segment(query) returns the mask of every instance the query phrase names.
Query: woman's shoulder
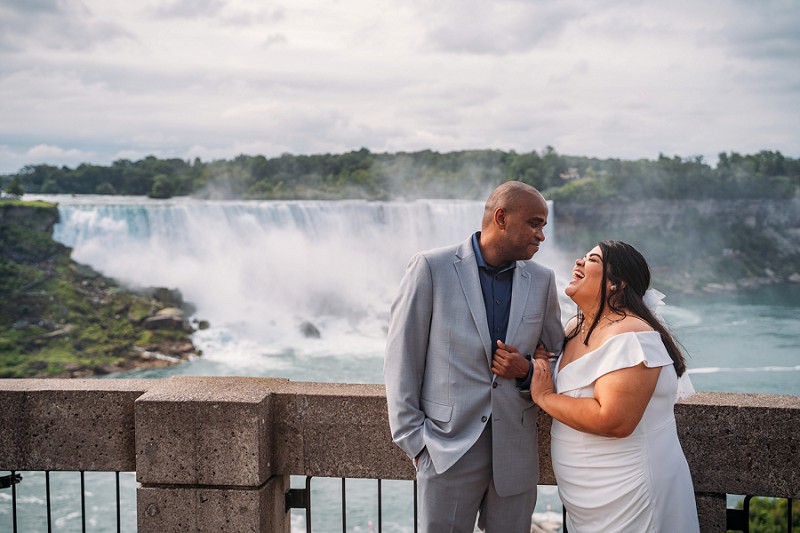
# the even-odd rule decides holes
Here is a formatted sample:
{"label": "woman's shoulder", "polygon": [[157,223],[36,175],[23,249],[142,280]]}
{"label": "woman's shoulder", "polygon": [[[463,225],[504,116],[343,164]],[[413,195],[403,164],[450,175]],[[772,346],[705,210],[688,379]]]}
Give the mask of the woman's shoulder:
{"label": "woman's shoulder", "polygon": [[661,340],[660,334],[652,329],[637,327],[630,330],[611,335],[603,340],[601,345],[571,362],[559,370],[557,381],[559,393],[588,386],[601,377],[613,372],[630,368],[643,364],[649,368],[667,366],[672,362]]}
{"label": "woman's shoulder", "polygon": [[629,314],[620,320],[610,325],[608,329],[610,336],[612,336],[624,333],[649,332],[655,331],[651,325],[641,318],[636,315]]}

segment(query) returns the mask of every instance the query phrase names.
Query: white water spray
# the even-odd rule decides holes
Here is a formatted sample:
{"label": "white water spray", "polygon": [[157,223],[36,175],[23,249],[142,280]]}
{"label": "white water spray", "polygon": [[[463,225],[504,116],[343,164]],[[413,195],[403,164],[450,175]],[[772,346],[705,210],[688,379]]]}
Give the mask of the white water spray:
{"label": "white water spray", "polygon": [[[410,257],[417,251],[460,242],[479,228],[484,202],[468,201],[365,202],[361,201],[309,202],[202,201],[184,198],[162,201],[120,197],[63,197],[47,198],[60,204],[61,222],[55,227],[54,238],[73,248],[73,259],[131,286],[160,286],[180,289],[185,300],[197,306],[197,317],[209,320],[212,328],[198,333],[195,340],[210,358],[224,358],[227,364],[253,365],[252,354],[275,355],[291,352],[295,357],[322,355],[374,356],[382,353],[390,304]],[[306,338],[299,330],[302,323],[309,322],[321,331],[321,339]],[[546,243],[536,260],[547,263],[553,243]]]}

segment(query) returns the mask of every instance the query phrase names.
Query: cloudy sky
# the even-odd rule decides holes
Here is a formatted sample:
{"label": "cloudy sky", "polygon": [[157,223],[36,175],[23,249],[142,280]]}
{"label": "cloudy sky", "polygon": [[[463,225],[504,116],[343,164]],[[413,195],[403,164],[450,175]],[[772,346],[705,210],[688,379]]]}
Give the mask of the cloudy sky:
{"label": "cloudy sky", "polygon": [[248,155],[340,153],[365,147],[374,152],[492,148],[524,152],[552,146],[562,154],[630,159],[702,155],[713,164],[719,151],[753,153],[765,148],[800,158],[800,1],[789,0],[317,0],[0,0],[0,173],[16,172],[25,164],[46,163],[73,167],[82,162],[106,164],[121,158],[135,160],[149,155],[209,160]]}

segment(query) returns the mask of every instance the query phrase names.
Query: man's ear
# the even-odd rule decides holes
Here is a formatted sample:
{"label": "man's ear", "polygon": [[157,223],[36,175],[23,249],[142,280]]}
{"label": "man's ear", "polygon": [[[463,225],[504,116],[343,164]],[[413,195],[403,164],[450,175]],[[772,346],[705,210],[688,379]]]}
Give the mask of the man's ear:
{"label": "man's ear", "polygon": [[504,229],[506,224],[506,211],[502,208],[497,208],[494,213],[494,220],[497,226]]}

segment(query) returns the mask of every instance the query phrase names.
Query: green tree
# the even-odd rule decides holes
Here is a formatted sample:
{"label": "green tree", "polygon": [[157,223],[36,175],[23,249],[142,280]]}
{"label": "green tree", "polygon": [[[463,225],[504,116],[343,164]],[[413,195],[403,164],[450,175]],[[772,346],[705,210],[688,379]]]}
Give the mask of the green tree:
{"label": "green tree", "polygon": [[13,176],[10,181],[6,188],[6,193],[14,197],[20,198],[24,195],[25,191],[22,185],[21,180],[19,176]]}
{"label": "green tree", "polygon": [[[749,511],[749,525],[750,531],[760,533],[784,533],[790,530],[795,532],[800,526],[800,500],[792,500],[792,522],[791,529],[788,528],[787,520],[788,516],[788,500],[762,497],[755,497],[750,500]],[[743,508],[743,502],[739,501],[736,506],[739,510]]]}
{"label": "green tree", "polygon": [[115,187],[110,183],[106,181],[97,186],[96,190],[96,194],[105,195],[113,195],[117,194]]}
{"label": "green tree", "polygon": [[155,177],[151,191],[147,194],[151,198],[162,199],[171,198],[175,193],[178,187],[178,182],[172,177],[164,174],[160,174]]}

